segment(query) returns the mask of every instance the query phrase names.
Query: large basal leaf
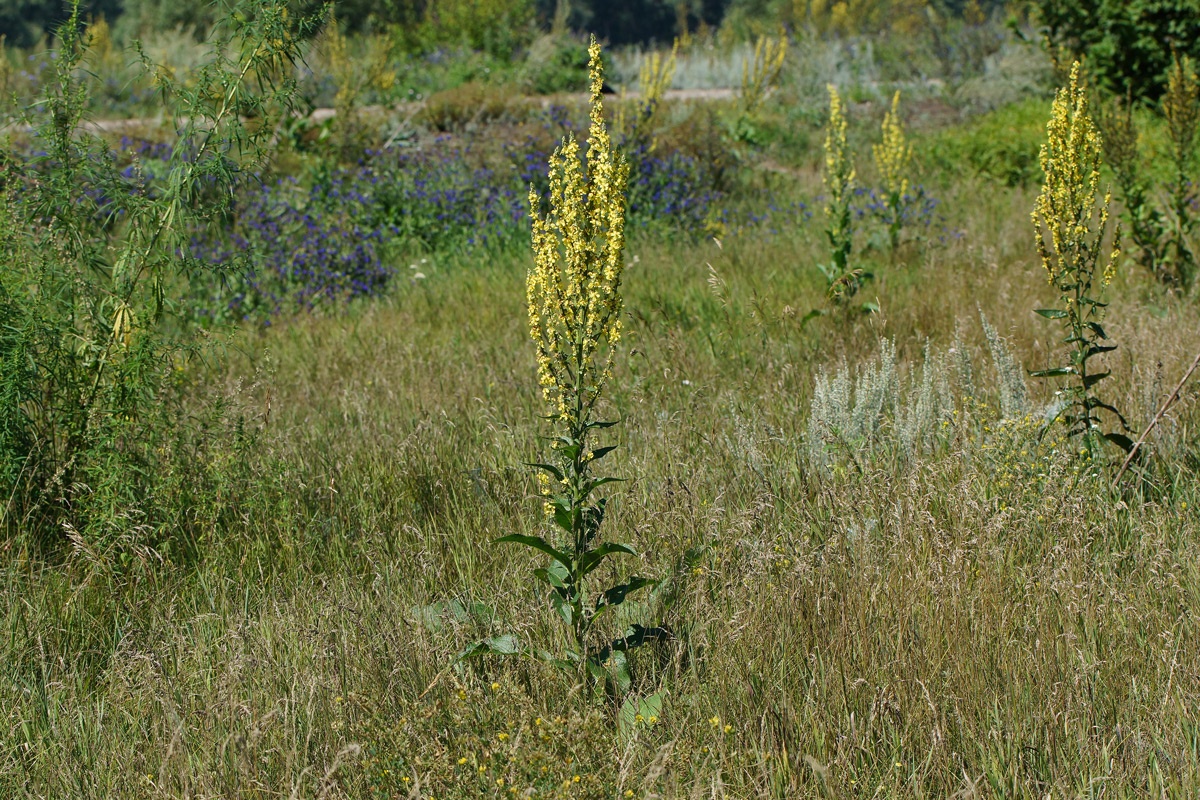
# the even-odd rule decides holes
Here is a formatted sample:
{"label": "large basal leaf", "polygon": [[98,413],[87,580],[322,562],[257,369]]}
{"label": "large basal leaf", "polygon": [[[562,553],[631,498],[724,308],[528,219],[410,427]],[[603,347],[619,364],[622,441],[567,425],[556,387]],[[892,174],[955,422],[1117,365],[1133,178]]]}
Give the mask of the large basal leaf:
{"label": "large basal leaf", "polygon": [[516,637],[510,633],[471,643],[458,654],[456,661],[461,661],[466,659],[483,655],[493,655],[508,656],[521,654],[522,650]]}

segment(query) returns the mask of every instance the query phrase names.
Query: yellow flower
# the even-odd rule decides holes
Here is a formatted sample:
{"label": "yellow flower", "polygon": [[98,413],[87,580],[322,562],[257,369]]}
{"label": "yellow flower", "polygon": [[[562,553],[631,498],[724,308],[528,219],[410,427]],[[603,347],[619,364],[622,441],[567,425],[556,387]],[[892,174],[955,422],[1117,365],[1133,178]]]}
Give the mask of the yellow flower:
{"label": "yellow flower", "polygon": [[781,73],[787,49],[787,36],[781,36],[777,39],[760,35],[756,42],[753,61],[743,59],[743,74],[740,98],[744,113],[749,114],[753,113],[766,97]]}
{"label": "yellow flower", "polygon": [[833,225],[841,226],[841,210],[849,201],[850,192],[856,177],[856,172],[851,161],[847,139],[847,122],[845,118],[839,93],[833,84],[829,84],[827,88],[830,101],[828,126],[824,145],[825,153],[825,170],[823,179],[827,196],[826,213]]}
{"label": "yellow flower", "polygon": [[1091,288],[1094,272],[1103,256],[1108,255],[1101,282],[1106,286],[1111,280],[1119,250],[1119,223],[1112,249],[1108,254],[1102,254],[1102,239],[1109,219],[1111,196],[1106,192],[1102,201],[1098,200],[1102,145],[1100,136],[1089,114],[1087,91],[1079,76],[1080,67],[1077,62],[1072,68],[1069,85],[1057,91],[1047,128],[1047,142],[1041,146],[1040,161],[1045,177],[1041,193],[1035,202],[1032,218],[1035,229],[1035,242],[1050,283],[1063,290],[1063,300],[1077,299],[1066,291],[1078,285],[1085,297]]}
{"label": "yellow flower", "polygon": [[586,173],[581,163],[579,145],[572,135],[565,138],[550,158],[549,212],[541,215],[540,201],[532,186],[529,194],[534,265],[526,277],[530,333],[535,343],[539,381],[545,398],[555,413],[565,418],[569,410],[591,405],[611,371],[615,346],[620,338],[622,301],[619,291],[623,270],[625,195],[629,164],[616,151],[604,122],[602,99],[603,73],[599,46],[593,37],[590,47],[591,108]]}
{"label": "yellow flower", "polygon": [[882,143],[873,146],[873,153],[885,192],[891,197],[902,197],[908,190],[907,172],[912,154],[911,146],[907,142],[902,122],[899,117],[898,108],[900,94],[898,90],[894,95],[890,110],[885,115],[882,125]]}

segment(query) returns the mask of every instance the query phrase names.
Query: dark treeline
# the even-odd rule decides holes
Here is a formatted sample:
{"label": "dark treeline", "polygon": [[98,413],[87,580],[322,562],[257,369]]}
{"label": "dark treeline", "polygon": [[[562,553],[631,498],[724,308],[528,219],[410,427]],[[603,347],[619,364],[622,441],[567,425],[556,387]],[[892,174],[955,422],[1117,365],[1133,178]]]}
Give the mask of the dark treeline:
{"label": "dark treeline", "polygon": [[[904,4],[904,0],[812,0],[800,3],[789,0],[335,0],[333,9],[342,26],[351,30],[387,26],[415,30],[437,16],[497,20],[545,31],[557,20],[573,30],[594,32],[613,45],[669,41],[686,30],[720,26],[729,16],[784,24],[801,22],[841,4],[850,7],[852,17],[863,6],[887,7]],[[203,37],[229,1],[204,2],[171,0],[80,0],[83,18],[104,18],[120,38],[128,39],[155,30],[183,28]],[[66,19],[70,7],[67,0],[0,0],[0,33],[10,45],[29,46]],[[935,0],[927,4],[933,13],[960,17],[967,8],[981,9],[989,14],[1003,7],[1003,0]],[[320,8],[322,0],[288,0],[298,13],[310,13]]]}

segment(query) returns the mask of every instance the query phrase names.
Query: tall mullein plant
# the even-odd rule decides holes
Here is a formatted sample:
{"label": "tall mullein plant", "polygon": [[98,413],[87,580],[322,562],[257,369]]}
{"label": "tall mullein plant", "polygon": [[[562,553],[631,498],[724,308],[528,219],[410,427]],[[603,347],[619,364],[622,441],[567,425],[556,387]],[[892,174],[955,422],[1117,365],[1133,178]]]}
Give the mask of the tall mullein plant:
{"label": "tall mullein plant", "polygon": [[1102,434],[1099,411],[1114,413],[1124,427],[1125,422],[1116,408],[1100,399],[1096,391],[1097,384],[1111,373],[1092,370],[1091,359],[1117,348],[1110,344],[1102,324],[1105,307],[1103,293],[1111,281],[1119,251],[1119,223],[1109,247],[1105,243],[1111,199],[1110,191],[1099,197],[1102,142],[1089,112],[1087,95],[1077,62],[1071,71],[1069,85],[1057,92],[1047,127],[1047,142],[1041,146],[1040,163],[1046,177],[1032,214],[1036,245],[1050,284],[1058,291],[1060,307],[1036,310],[1041,317],[1062,322],[1067,337],[1063,340],[1070,348],[1069,364],[1036,372],[1034,377],[1064,377],[1069,379],[1062,391],[1065,403],[1056,418],[1066,424],[1071,435],[1082,438],[1082,453],[1095,457],[1104,438],[1127,448],[1132,443],[1122,434]]}
{"label": "tall mullein plant", "polygon": [[888,230],[890,244],[893,250],[898,246],[903,217],[903,206],[909,187],[908,174],[912,158],[912,148],[908,142],[899,113],[900,94],[898,90],[894,95],[890,109],[885,115],[882,125],[882,141],[873,147],[873,153],[883,186],[888,217]]}
{"label": "tall mullein plant", "polygon": [[616,424],[595,419],[596,407],[612,369],[621,331],[623,258],[628,164],[616,151],[604,121],[601,96],[603,77],[599,46],[593,38],[590,48],[591,110],[586,163],[581,163],[578,141],[566,136],[549,161],[549,211],[542,214],[540,197],[530,188],[534,264],[527,276],[529,327],[536,351],[538,379],[554,430],[549,462],[537,465],[547,519],[557,531],[546,536],[513,534],[496,540],[525,545],[549,556],[552,563],[534,573],[548,588],[552,606],[571,631],[574,648],[561,659],[544,654],[545,659],[600,679],[608,675],[614,653],[640,644],[648,632],[635,625],[623,638],[603,647],[590,635],[597,620],[651,581],[638,577],[594,592],[588,580],[611,554],[636,554],[630,546],[600,540],[607,500],[597,497],[597,489],[615,479],[594,476],[593,467],[615,447],[594,447],[593,433]]}
{"label": "tall mullein plant", "polygon": [[861,271],[852,269],[850,265],[853,238],[851,200],[856,174],[847,139],[847,124],[841,99],[836,87],[830,84],[828,88],[830,102],[828,124],[824,146],[825,160],[823,179],[826,197],[825,213],[826,221],[825,231],[829,246],[830,264],[819,266],[826,277],[830,299],[842,302],[857,293],[864,275]]}

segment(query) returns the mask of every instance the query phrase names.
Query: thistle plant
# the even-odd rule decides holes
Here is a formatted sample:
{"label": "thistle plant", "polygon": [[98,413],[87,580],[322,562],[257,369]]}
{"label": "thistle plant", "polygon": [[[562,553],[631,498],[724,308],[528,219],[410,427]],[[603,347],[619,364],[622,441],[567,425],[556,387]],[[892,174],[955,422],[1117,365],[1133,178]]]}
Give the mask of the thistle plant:
{"label": "thistle plant", "polygon": [[1195,279],[1196,257],[1191,245],[1191,237],[1197,222],[1191,211],[1192,188],[1191,171],[1194,159],[1197,129],[1200,124],[1200,85],[1189,58],[1175,55],[1167,76],[1167,89],[1163,99],[1163,109],[1166,120],[1174,171],[1169,204],[1171,227],[1168,238],[1171,258],[1182,289],[1185,293],[1190,290]]}
{"label": "thistle plant", "polygon": [[530,333],[535,345],[538,379],[554,430],[549,463],[537,464],[546,515],[557,531],[556,537],[515,534],[495,540],[525,545],[551,557],[551,564],[533,574],[548,587],[551,604],[572,633],[574,648],[561,659],[541,654],[542,659],[596,678],[606,678],[627,649],[638,645],[657,631],[634,626],[620,639],[604,647],[593,641],[592,628],[599,619],[651,581],[639,577],[593,592],[589,580],[611,554],[636,554],[629,546],[600,539],[607,501],[596,496],[598,488],[615,479],[593,476],[593,468],[615,446],[594,447],[592,434],[616,424],[595,419],[596,405],[612,372],[621,327],[625,202],[628,164],[616,150],[605,125],[601,95],[603,78],[600,48],[593,37],[589,50],[591,113],[586,165],[580,161],[579,145],[572,135],[565,138],[550,159],[549,211],[543,215],[539,196],[530,188],[534,264],[526,279]]}
{"label": "thistle plant", "polygon": [[1101,139],[1089,113],[1088,99],[1077,62],[1071,70],[1068,86],[1057,91],[1047,129],[1047,142],[1041,146],[1040,163],[1046,178],[1032,213],[1036,245],[1051,285],[1059,292],[1060,307],[1035,311],[1044,318],[1061,321],[1067,335],[1064,341],[1071,349],[1069,364],[1032,373],[1034,377],[1068,377],[1063,393],[1065,402],[1056,417],[1067,426],[1069,435],[1082,437],[1084,454],[1097,456],[1103,438],[1126,447],[1132,443],[1121,434],[1101,434],[1099,410],[1107,410],[1126,423],[1116,408],[1097,397],[1095,386],[1111,373],[1090,371],[1092,358],[1117,348],[1108,344],[1102,321],[1106,304],[1101,298],[1112,277],[1119,251],[1119,223],[1110,248],[1104,242],[1109,220],[1111,195],[1107,190],[1101,199],[1098,188],[1102,148]]}
{"label": "thistle plant", "polygon": [[[0,308],[4,330],[0,347],[0,376],[5,388],[0,404],[0,494],[17,500],[0,509],[0,531],[8,524],[55,539],[68,523],[82,535],[90,536],[88,512],[98,484],[119,473],[129,495],[107,501],[114,507],[140,502],[141,480],[151,473],[147,444],[164,431],[159,425],[169,366],[204,351],[188,329],[187,304],[181,290],[191,281],[211,282],[215,268],[194,256],[194,235],[220,227],[231,211],[234,188],[267,164],[276,123],[289,115],[297,90],[293,79],[269,80],[290,73],[299,56],[297,45],[318,21],[314,18],[288,19],[284,6],[271,0],[244,0],[215,28],[207,61],[187,83],[174,79],[169,68],[153,63],[141,48],[136,49],[177,135],[154,191],[137,160],[128,174],[120,168],[118,153],[107,139],[88,131],[82,120],[97,82],[85,66],[100,33],[94,25],[86,35],[77,1],[58,33],[54,80],[45,86],[43,98],[23,112],[38,153],[26,165],[6,164],[0,175],[0,262]],[[95,519],[106,519],[107,510],[98,503]]]}
{"label": "thistle plant", "polygon": [[903,204],[909,188],[908,174],[912,158],[912,149],[907,140],[902,122],[899,116],[900,91],[894,94],[890,110],[886,113],[882,123],[882,141],[873,147],[874,158],[884,189],[888,220],[889,241],[893,250],[898,246],[903,214]]}

